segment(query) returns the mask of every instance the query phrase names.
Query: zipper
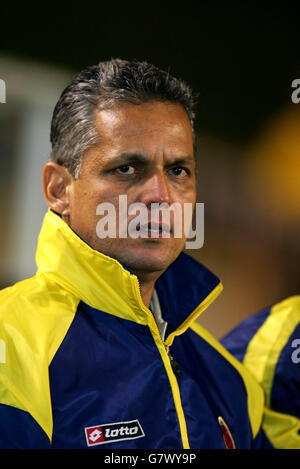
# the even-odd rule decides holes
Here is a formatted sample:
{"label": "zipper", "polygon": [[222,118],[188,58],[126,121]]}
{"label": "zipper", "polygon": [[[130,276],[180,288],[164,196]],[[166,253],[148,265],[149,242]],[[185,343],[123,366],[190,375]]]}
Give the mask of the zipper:
{"label": "zipper", "polygon": [[170,347],[164,344],[167,354],[169,358],[172,369],[174,374],[179,378],[181,377],[182,373],[181,367],[180,366],[176,360],[173,357],[170,352]]}
{"label": "zipper", "polygon": [[178,363],[175,361],[170,352],[170,347],[163,342],[159,336],[160,343],[156,341],[153,332],[155,331],[151,331],[153,336],[154,341],[160,352],[165,368],[169,381],[172,393],[180,429],[180,432],[182,441],[183,449],[190,449],[189,443],[185,416],[182,405],[181,399],[180,390],[177,379],[181,376],[181,370]]}
{"label": "zipper", "polygon": [[171,365],[172,370],[176,377],[181,377],[182,373],[180,365],[178,363],[173,357],[170,352],[170,346],[165,344],[164,340],[165,338],[162,339],[158,326],[156,322],[153,314],[144,304],[141,297],[139,281],[137,277],[136,276],[137,282],[137,289],[138,297],[143,307],[143,310],[147,310],[147,314],[148,318],[150,312],[151,321],[149,322],[150,330],[153,328],[155,329],[155,332],[157,332],[161,342],[164,346]]}
{"label": "zipper", "polygon": [[[142,300],[138,278],[134,275],[134,283],[136,295],[141,308],[146,314],[149,319],[148,325],[155,344],[159,351],[168,377],[173,397],[176,412],[179,424],[181,437],[182,441],[183,449],[190,449],[187,431],[186,422],[181,400],[180,391],[176,377],[178,372],[181,376],[181,369],[170,353],[170,346],[167,345],[162,341],[159,330],[153,315],[149,309],[144,304]],[[175,374],[174,368],[176,372]]]}
{"label": "zipper", "polygon": [[179,328],[168,336],[165,342],[163,342],[160,336],[159,330],[153,315],[149,309],[144,304],[141,296],[139,282],[137,276],[133,275],[134,292],[142,311],[144,311],[149,320],[148,325],[154,341],[160,353],[169,381],[173,397],[176,412],[179,423],[183,447],[185,449],[190,449],[188,438],[186,422],[181,400],[180,391],[177,379],[181,374],[181,370],[178,364],[171,355],[169,349],[175,336],[184,332],[198,315],[210,305],[223,289],[221,282],[217,286],[182,324]]}

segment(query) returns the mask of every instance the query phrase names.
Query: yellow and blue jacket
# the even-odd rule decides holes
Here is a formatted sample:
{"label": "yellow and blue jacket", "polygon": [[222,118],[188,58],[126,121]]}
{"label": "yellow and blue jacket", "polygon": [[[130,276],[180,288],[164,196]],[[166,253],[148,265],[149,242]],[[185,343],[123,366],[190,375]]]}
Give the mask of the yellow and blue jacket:
{"label": "yellow and blue jacket", "polygon": [[122,267],[119,262],[94,250],[79,238],[57,214],[48,210],[39,238],[36,258],[38,269],[35,276],[2,290],[0,297],[0,448],[107,448],[111,449],[160,448],[261,448],[266,442],[260,427],[264,402],[262,389],[238,361],[195,321],[223,289],[219,279],[191,257],[182,253],[155,284],[164,320],[168,322],[166,338],[163,343],[152,312],[142,303],[137,277]]}
{"label": "yellow and blue jacket", "polygon": [[274,448],[283,449],[300,449],[300,296],[293,296],[267,308],[245,320],[222,340],[222,344],[247,367],[264,389],[266,404],[266,408],[263,420],[263,426],[264,432]]}

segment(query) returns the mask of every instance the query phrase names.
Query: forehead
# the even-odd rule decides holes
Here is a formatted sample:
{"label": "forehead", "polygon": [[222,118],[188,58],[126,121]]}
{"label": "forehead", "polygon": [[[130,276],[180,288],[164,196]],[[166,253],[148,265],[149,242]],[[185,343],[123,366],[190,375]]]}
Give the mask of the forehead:
{"label": "forehead", "polygon": [[95,114],[95,126],[99,136],[100,146],[106,147],[125,150],[133,146],[137,147],[148,147],[144,150],[155,151],[177,151],[186,154],[193,154],[193,138],[191,125],[186,111],[180,103],[162,102],[154,101],[137,105],[124,103],[118,103],[107,109],[98,110]]}

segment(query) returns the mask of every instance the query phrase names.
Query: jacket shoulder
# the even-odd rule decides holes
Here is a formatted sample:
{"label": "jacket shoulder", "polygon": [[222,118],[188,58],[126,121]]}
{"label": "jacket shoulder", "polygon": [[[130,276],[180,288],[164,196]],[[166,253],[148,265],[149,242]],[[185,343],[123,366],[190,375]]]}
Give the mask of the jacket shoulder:
{"label": "jacket shoulder", "polygon": [[264,389],[266,405],[263,423],[263,428],[269,439],[276,448],[300,448],[300,438],[299,434],[300,426],[299,378],[300,348],[300,295],[295,295],[287,298],[258,313],[253,315],[244,321],[222,340],[223,344],[236,356],[255,377]]}
{"label": "jacket shoulder", "polygon": [[35,276],[17,283],[0,291],[0,330],[1,334],[13,336],[14,332],[18,332],[15,337],[16,341],[18,335],[29,342],[37,340],[34,338],[40,336],[42,341],[56,326],[60,324],[61,320],[66,321],[68,317],[73,317],[80,299],[65,290],[59,285],[53,281],[41,275],[35,275]]}
{"label": "jacket shoulder", "polygon": [[52,431],[52,416],[48,369],[50,363],[73,320],[79,300],[64,290],[57,284],[40,275],[36,275],[5,289],[0,292],[0,404],[13,407],[29,413],[38,422],[50,439]]}
{"label": "jacket shoulder", "polygon": [[264,389],[267,408],[263,425],[265,432],[276,448],[300,448],[300,437],[299,433],[300,427],[299,376],[300,350],[300,295],[287,298],[271,307],[270,313],[250,342],[244,358],[244,364],[256,377]]}
{"label": "jacket shoulder", "polygon": [[[299,336],[300,314],[300,296],[292,296],[270,307],[268,313],[263,322],[259,322],[259,326],[247,345],[246,351],[243,360],[244,364],[251,372],[261,384],[265,390],[267,405],[270,406],[271,393],[274,380],[277,374],[287,373],[289,368],[293,365],[292,356],[293,349],[290,341],[294,335]],[[237,328],[234,332],[238,340],[242,340]],[[259,313],[251,318],[253,322],[261,315]],[[281,368],[280,363],[285,360],[285,366]],[[282,379],[286,380],[285,375]]]}
{"label": "jacket shoulder", "polygon": [[65,289],[55,282],[42,274],[37,274],[32,277],[18,282],[11,286],[5,288],[0,291],[0,319],[4,314],[6,318],[9,311],[14,311],[17,306],[31,304],[35,307],[40,310],[46,305],[47,301],[57,302],[61,303],[62,301],[67,304],[71,304],[74,295],[68,293]]}
{"label": "jacket shoulder", "polygon": [[223,337],[220,341],[225,348],[241,362],[243,362],[247,349],[248,345],[252,339],[266,320],[270,313],[271,307],[268,307],[258,313],[251,316],[245,319],[232,330]]}

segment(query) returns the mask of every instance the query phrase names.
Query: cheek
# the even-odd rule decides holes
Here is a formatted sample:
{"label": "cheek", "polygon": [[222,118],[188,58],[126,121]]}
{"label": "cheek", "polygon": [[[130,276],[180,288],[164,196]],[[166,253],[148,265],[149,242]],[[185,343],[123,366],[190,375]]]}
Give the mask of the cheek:
{"label": "cheek", "polygon": [[176,193],[176,196],[174,196],[173,200],[179,202],[183,207],[183,205],[188,203],[189,204],[195,205],[197,196],[194,186],[190,185],[191,186],[185,186],[183,189]]}
{"label": "cheek", "polygon": [[96,221],[96,213],[97,199],[93,191],[78,186],[70,198],[70,221],[73,228],[79,234],[82,230],[86,230],[90,225],[95,225]]}
{"label": "cheek", "polygon": [[186,193],[186,199],[189,199],[185,201],[193,204],[193,206],[194,206],[196,202],[197,197],[196,188],[194,185]]}

